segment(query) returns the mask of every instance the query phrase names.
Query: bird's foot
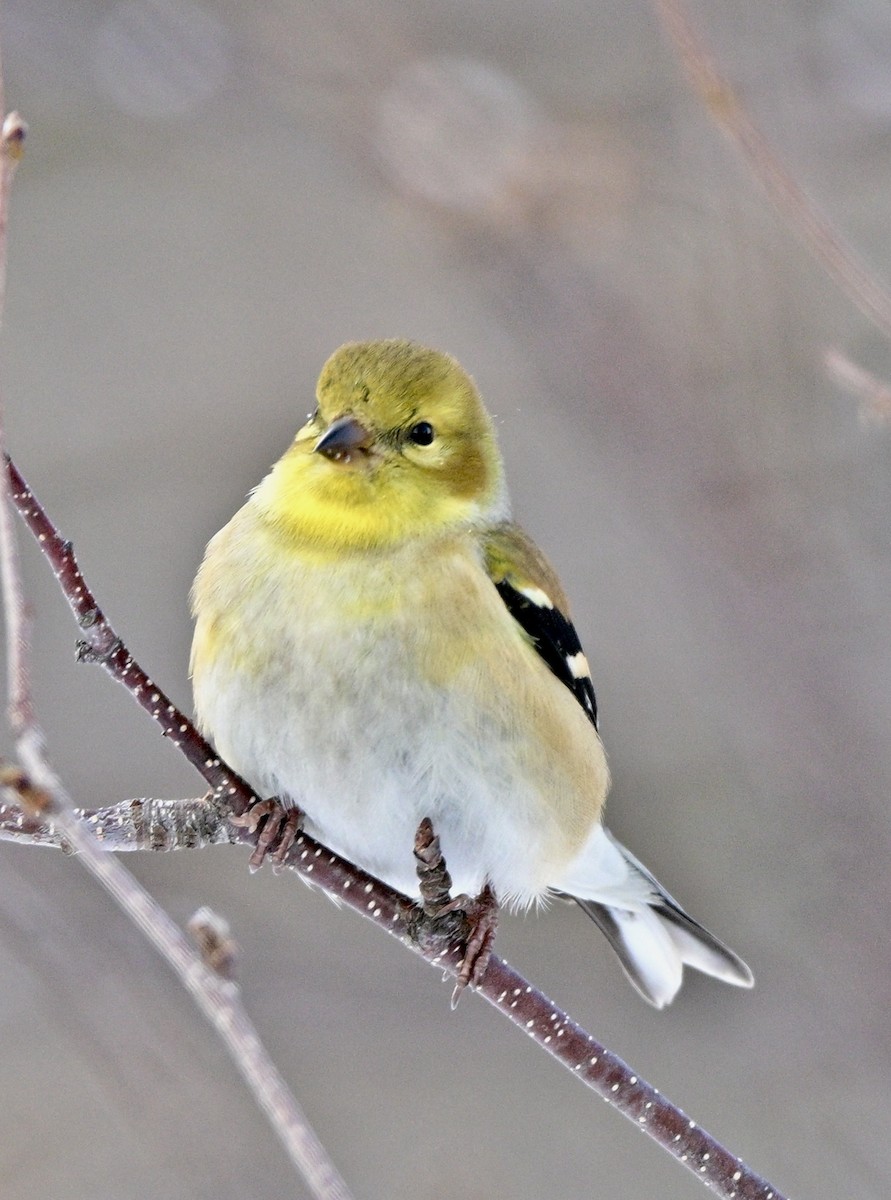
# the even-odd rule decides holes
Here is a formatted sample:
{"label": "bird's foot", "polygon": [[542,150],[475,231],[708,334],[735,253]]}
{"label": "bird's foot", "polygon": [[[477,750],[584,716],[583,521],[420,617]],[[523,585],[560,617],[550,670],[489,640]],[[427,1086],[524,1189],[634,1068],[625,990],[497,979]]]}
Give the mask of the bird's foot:
{"label": "bird's foot", "polygon": [[476,898],[462,895],[452,901],[464,915],[468,928],[463,957],[459,969],[456,983],[451,999],[451,1008],[455,1009],[465,988],[471,983],[475,988],[481,983],[489,963],[498,923],[499,908],[496,896],[488,882]]}
{"label": "bird's foot", "polygon": [[303,824],[303,812],[295,806],[285,806],[277,797],[255,802],[244,814],[229,817],[231,824],[253,833],[262,825],[258,840],[249,860],[249,868],[252,873],[260,869],[268,855],[276,874],[284,868],[287,856]]}
{"label": "bird's foot", "polygon": [[426,817],[421,823],[416,834],[414,852],[417,864],[422,916],[415,933],[420,933],[420,924],[428,921],[432,932],[450,932],[442,927],[447,920],[464,944],[464,950],[451,1000],[452,1010],[456,1007],[462,993],[469,984],[476,986],[482,981],[490,958],[498,921],[498,903],[494,892],[488,882],[476,898],[465,895],[451,896],[452,881],[430,820]]}

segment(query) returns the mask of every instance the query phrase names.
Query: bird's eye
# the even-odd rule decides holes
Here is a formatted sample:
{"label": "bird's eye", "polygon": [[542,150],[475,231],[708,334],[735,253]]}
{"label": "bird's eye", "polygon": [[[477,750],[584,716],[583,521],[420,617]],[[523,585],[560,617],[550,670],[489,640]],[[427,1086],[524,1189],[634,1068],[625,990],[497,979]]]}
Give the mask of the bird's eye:
{"label": "bird's eye", "polygon": [[435,433],[432,425],[425,420],[414,425],[409,432],[409,439],[415,444],[421,446],[425,446],[429,445],[433,442]]}

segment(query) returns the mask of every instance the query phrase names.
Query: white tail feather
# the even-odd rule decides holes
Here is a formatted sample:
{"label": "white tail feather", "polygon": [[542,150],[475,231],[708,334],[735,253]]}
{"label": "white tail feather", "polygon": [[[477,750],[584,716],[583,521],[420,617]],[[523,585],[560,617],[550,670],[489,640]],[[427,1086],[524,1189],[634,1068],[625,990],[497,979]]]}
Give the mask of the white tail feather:
{"label": "white tail feather", "polygon": [[682,909],[644,866],[602,827],[591,839],[560,889],[574,896],[582,908],[595,921],[616,952],[630,981],[645,999],[659,1009],[670,1003],[681,986],[684,964],[736,986],[752,987],[753,974],[739,957]]}

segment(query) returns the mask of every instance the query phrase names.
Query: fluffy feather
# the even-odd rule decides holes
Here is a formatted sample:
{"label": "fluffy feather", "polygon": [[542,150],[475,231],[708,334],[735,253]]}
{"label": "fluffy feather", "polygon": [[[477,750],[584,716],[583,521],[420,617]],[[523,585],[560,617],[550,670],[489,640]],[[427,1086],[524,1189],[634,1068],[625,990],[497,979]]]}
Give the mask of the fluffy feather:
{"label": "fluffy feather", "polygon": [[473,382],[452,358],[404,341],[353,343],[336,352],[323,369],[317,391],[318,409],[244,506],[210,543],[194,586],[193,684],[198,719],[225,759],[263,795],[279,797],[304,809],[308,830],[338,852],[407,894],[418,895],[412,850],[415,830],[423,816],[433,820],[457,891],[477,894],[488,881],[502,902],[528,907],[559,891],[576,897],[610,939],[634,985],[657,1006],[672,999],[685,963],[737,985],[752,982],[743,963],[685,914],[654,880],[599,824],[609,779],[588,669],[559,582],[541,552],[508,518],[508,503],[494,429]]}

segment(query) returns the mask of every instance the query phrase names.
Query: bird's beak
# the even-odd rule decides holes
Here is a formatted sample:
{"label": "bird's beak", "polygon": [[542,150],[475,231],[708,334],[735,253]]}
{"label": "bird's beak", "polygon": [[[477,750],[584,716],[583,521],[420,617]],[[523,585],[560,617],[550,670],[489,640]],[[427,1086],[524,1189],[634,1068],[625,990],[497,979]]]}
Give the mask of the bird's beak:
{"label": "bird's beak", "polygon": [[370,449],[373,439],[371,433],[354,417],[347,415],[335,420],[322,435],[313,447],[313,451],[335,461],[349,462],[358,452],[366,452]]}

